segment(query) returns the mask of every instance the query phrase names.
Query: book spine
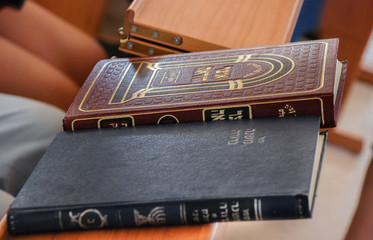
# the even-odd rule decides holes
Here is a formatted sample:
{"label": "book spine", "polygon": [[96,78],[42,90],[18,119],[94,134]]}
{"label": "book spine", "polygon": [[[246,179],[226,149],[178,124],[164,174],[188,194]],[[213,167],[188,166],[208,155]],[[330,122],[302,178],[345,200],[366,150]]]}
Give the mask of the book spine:
{"label": "book spine", "polygon": [[310,217],[307,196],[279,196],[277,197],[250,198],[231,200],[215,200],[188,202],[165,203],[124,206],[90,207],[58,210],[14,211],[8,212],[8,231],[13,234],[19,234],[37,232],[64,231],[109,228],[140,227],[147,226],[174,225],[201,224],[225,221],[241,221],[262,220],[295,219],[306,218]]}
{"label": "book spine", "polygon": [[202,121],[232,120],[269,117],[282,117],[291,116],[316,115],[321,117],[321,127],[333,127],[335,124],[333,116],[325,116],[325,113],[330,115],[333,111],[333,104],[329,104],[329,97],[313,97],[311,98],[291,99],[263,102],[243,104],[239,104],[227,106],[223,105],[214,107],[193,109],[180,109],[170,110],[166,112],[146,112],[129,115],[117,114],[119,115],[97,115],[93,117],[70,119],[64,118],[64,130],[73,131],[81,129],[127,127],[138,125],[160,124],[169,123],[193,122]]}

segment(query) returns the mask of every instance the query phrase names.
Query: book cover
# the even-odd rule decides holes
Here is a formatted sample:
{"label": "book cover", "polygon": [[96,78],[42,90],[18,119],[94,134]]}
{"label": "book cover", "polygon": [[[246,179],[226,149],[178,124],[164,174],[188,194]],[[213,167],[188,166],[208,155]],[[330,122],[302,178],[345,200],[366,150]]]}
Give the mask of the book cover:
{"label": "book cover", "polygon": [[220,221],[287,219],[298,219],[311,217],[318,177],[326,136],[319,133],[320,118],[316,116],[303,117],[248,119],[233,121],[203,122],[141,126],[124,129],[104,129],[61,132],[52,143],[9,209],[7,221],[9,233],[24,233],[50,231],[62,231],[82,229],[133,227],[165,225],[198,224]]}
{"label": "book cover", "polygon": [[168,55],[157,57],[103,60],[96,65],[77,95],[64,118],[64,130],[73,130],[91,128],[122,127],[140,125],[179,122],[207,121],[264,117],[276,117],[310,115],[321,116],[321,127],[335,127],[338,117],[346,70],[346,64],[337,61],[338,39],[302,42],[253,48],[231,49],[194,53]]}

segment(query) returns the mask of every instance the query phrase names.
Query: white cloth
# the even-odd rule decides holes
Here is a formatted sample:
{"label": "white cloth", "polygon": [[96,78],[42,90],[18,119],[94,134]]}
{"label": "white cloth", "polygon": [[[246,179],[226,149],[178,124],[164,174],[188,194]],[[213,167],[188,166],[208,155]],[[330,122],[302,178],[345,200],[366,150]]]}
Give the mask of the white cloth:
{"label": "white cloth", "polygon": [[8,193],[4,191],[0,190],[0,219],[3,216],[8,209],[11,203],[13,202],[14,198],[13,196]]}
{"label": "white cloth", "polygon": [[0,93],[0,188],[9,193],[15,196],[23,185],[48,146],[51,142],[57,133],[61,131],[64,112],[53,106],[26,98],[10,95]]}

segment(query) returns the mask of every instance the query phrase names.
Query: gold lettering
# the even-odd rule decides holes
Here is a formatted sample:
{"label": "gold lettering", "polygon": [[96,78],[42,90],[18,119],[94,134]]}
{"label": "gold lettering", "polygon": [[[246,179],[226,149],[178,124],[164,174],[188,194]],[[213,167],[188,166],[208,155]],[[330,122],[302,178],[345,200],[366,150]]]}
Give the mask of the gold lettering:
{"label": "gold lettering", "polygon": [[230,74],[231,70],[231,67],[224,67],[226,68],[218,69],[216,70],[215,74],[215,78],[217,79],[221,79],[228,78]]}
{"label": "gold lettering", "polygon": [[117,128],[118,127],[118,123],[110,123],[109,125],[113,128]]}
{"label": "gold lettering", "polygon": [[262,136],[258,138],[258,142],[260,143],[264,143],[265,141],[265,136]]}
{"label": "gold lettering", "polygon": [[250,216],[249,209],[244,209],[243,212],[243,220],[250,220]]}
{"label": "gold lettering", "polygon": [[228,145],[234,145],[238,144],[239,140],[240,132],[240,130],[231,130],[229,134]]}
{"label": "gold lettering", "polygon": [[229,114],[228,118],[230,119],[228,120],[235,120],[242,119],[243,117],[243,112],[242,110],[238,110],[236,114]]}
{"label": "gold lettering", "polygon": [[284,108],[278,110],[279,112],[279,117],[283,117],[287,115],[297,116],[295,115],[296,111],[295,108],[290,105],[286,104]]}
{"label": "gold lettering", "polygon": [[109,125],[113,128],[118,128],[119,126],[122,127],[128,127],[128,123],[109,123]]}
{"label": "gold lettering", "polygon": [[227,203],[223,202],[221,202],[219,207],[220,211],[220,216],[222,221],[229,221],[228,210],[228,208]]}
{"label": "gold lettering", "polygon": [[240,219],[240,215],[239,210],[240,210],[239,206],[239,202],[235,202],[237,203],[231,205],[232,217],[233,220],[235,221],[239,221]]}
{"label": "gold lettering", "polygon": [[285,115],[285,111],[286,110],[282,109],[277,110],[279,111],[279,117],[284,117]]}
{"label": "gold lettering", "polygon": [[223,109],[219,110],[213,110],[211,111],[211,115],[212,121],[222,120],[226,120],[225,115],[225,110]]}
{"label": "gold lettering", "polygon": [[296,112],[294,108],[295,107],[289,106],[291,105],[286,104],[285,109],[287,109],[289,114],[294,114]]}
{"label": "gold lettering", "polygon": [[199,67],[194,73],[192,77],[193,82],[203,82],[207,81],[209,75],[211,70],[211,67]]}
{"label": "gold lettering", "polygon": [[254,127],[253,129],[247,129],[245,130],[243,144],[252,144],[254,142],[255,132],[256,131]]}
{"label": "gold lettering", "polygon": [[198,210],[194,210],[192,213],[193,221],[198,223],[199,221],[200,223],[199,214]]}
{"label": "gold lettering", "polygon": [[204,222],[210,222],[210,217],[209,210],[207,209],[203,209],[201,210],[202,214],[202,218]]}

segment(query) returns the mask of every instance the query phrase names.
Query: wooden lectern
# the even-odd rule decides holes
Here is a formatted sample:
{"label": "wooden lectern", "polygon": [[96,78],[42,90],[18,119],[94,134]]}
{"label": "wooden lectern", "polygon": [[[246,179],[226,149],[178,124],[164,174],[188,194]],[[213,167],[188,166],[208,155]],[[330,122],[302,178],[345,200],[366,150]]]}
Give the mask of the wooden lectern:
{"label": "wooden lectern", "polygon": [[[349,60],[344,92],[344,99],[349,93],[351,87],[357,79],[361,71],[361,67],[360,62],[371,33],[373,26],[373,16],[372,12],[373,6],[373,1],[369,0],[327,0],[320,29],[320,34],[321,38],[334,38],[336,37],[340,39],[339,56],[340,60]],[[330,141],[355,152],[359,152],[362,150],[363,142],[360,136],[357,136],[352,133],[345,132],[337,127],[337,128],[331,130],[328,139]],[[343,101],[342,103],[342,107],[341,111],[343,111]]]}
{"label": "wooden lectern", "polygon": [[275,1],[271,0],[198,0],[159,0],[155,1],[143,0],[135,0],[127,10],[125,14],[124,25],[120,32],[121,37],[120,44],[120,50],[137,56],[158,55],[187,52],[192,52],[223,49],[259,46],[284,43],[289,42],[298,16],[302,1],[298,0]]}

